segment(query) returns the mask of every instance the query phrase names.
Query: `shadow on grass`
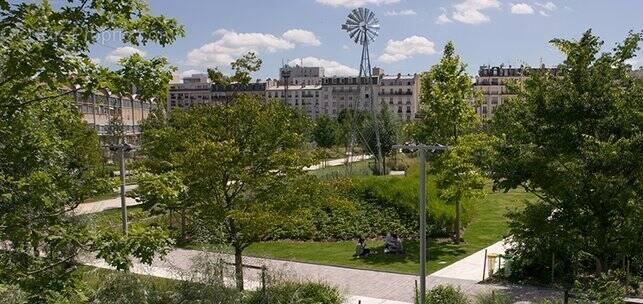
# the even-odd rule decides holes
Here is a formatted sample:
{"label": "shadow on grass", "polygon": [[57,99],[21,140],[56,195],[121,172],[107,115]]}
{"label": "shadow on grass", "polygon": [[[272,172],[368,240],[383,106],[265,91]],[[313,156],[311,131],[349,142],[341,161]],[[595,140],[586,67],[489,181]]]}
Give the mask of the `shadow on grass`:
{"label": "shadow on grass", "polygon": [[[375,247],[370,247],[372,254],[366,257],[361,258],[353,257],[352,261],[361,260],[364,264],[379,265],[385,265],[401,263],[417,263],[419,260],[419,241],[407,241],[403,243],[404,248],[404,252],[400,254],[384,253],[384,248],[383,244]],[[460,256],[466,253],[466,251],[458,246],[432,240],[429,240],[428,247],[428,255],[427,260],[430,262],[437,262],[445,260],[449,260],[455,257]]]}

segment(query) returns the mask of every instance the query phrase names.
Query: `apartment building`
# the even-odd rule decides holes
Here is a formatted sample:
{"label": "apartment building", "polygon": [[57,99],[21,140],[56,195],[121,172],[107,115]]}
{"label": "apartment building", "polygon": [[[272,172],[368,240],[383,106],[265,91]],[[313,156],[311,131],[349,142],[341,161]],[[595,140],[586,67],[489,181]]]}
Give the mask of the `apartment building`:
{"label": "apartment building", "polygon": [[173,108],[186,108],[193,105],[209,103],[211,98],[211,84],[207,74],[195,74],[183,78],[183,83],[170,84],[168,99],[167,110],[169,111]]}
{"label": "apartment building", "polygon": [[412,75],[408,74],[406,75],[398,74],[394,76],[388,75],[381,76],[380,84],[378,87],[378,97],[381,105],[388,105],[390,112],[397,116],[400,121],[409,121],[415,119],[418,109],[419,79],[419,75],[416,74]]}
{"label": "apartment building", "polygon": [[282,85],[284,85],[286,81],[283,75],[288,75],[288,85],[320,85],[321,81],[324,76],[324,67],[306,67],[298,65],[293,66],[285,65],[280,68],[279,75],[280,75],[279,82]]}
{"label": "apartment building", "polygon": [[502,65],[494,67],[486,65],[480,67],[479,71],[474,83],[474,90],[481,92],[484,97],[482,104],[476,108],[477,115],[485,119],[492,119],[497,109],[505,101],[515,95],[505,86],[512,81],[522,81],[526,79],[531,72],[540,71],[545,71],[555,75],[559,72],[557,68],[548,68],[543,65],[539,68],[533,68],[521,66],[517,68],[510,66],[506,67]]}
{"label": "apartment building", "polygon": [[149,115],[154,108],[153,102],[145,102],[127,97],[116,96],[103,93],[85,94],[82,92],[76,92],[74,96],[82,115],[83,120],[91,127],[95,128],[101,138],[109,135],[109,131],[110,120],[116,118],[122,120],[123,128],[126,142],[132,144],[137,144],[141,133],[141,124]]}
{"label": "apartment building", "polygon": [[284,86],[277,83],[267,82],[267,87],[265,93],[266,100],[274,100],[274,99],[286,102],[291,107],[300,111],[301,112],[306,114],[312,118],[318,118],[322,113],[320,111],[320,99],[322,87],[321,85],[288,85],[287,96],[285,86]]}
{"label": "apartment building", "polygon": [[371,83],[373,86],[373,92],[371,92],[368,81],[368,77],[326,77],[322,79],[322,97],[320,105],[320,113],[331,117],[336,118],[342,110],[351,108],[355,105],[356,109],[362,111],[366,111],[370,110],[370,95],[373,94],[373,100],[377,102],[377,88],[381,80],[379,76],[372,76]]}
{"label": "apartment building", "polygon": [[175,108],[187,108],[194,105],[207,104],[226,104],[234,100],[235,97],[241,94],[249,94],[259,96],[263,98],[267,87],[267,83],[258,81],[250,84],[242,84],[218,85],[212,84],[206,74],[195,74],[183,78],[183,83],[174,83],[170,84],[167,105],[167,110],[169,111]]}
{"label": "apartment building", "polygon": [[[314,118],[324,115],[336,118],[341,111],[355,106],[361,111],[369,111],[371,93],[376,107],[386,105],[402,121],[409,121],[415,118],[418,109],[419,75],[385,75],[381,68],[374,68],[371,81],[373,85],[372,92],[367,77],[325,77],[323,67],[286,66],[280,68],[280,76],[279,80],[268,79],[264,82],[257,82],[249,84],[234,84],[225,86],[215,85],[209,82],[207,75],[197,74],[184,78],[183,83],[171,84],[168,96],[168,110],[175,108],[185,108],[199,104],[225,104],[231,101],[240,94],[253,94],[267,100],[274,99],[282,100],[292,107]],[[286,89],[286,78],[288,84]]]}

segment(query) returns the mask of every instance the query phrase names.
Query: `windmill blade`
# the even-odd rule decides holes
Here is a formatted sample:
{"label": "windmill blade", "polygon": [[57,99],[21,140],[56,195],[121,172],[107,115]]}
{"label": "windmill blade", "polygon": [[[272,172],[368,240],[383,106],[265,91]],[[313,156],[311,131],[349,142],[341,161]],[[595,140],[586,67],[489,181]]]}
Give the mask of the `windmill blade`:
{"label": "windmill blade", "polygon": [[359,18],[360,22],[365,20],[365,15],[364,10],[366,10],[362,7],[358,8],[358,10]]}
{"label": "windmill blade", "polygon": [[365,20],[366,24],[368,24],[374,19],[375,15],[373,12],[367,9],[367,13],[365,14],[367,14]]}
{"label": "windmill blade", "polygon": [[347,31],[349,32],[354,30],[358,28],[358,26],[356,25],[352,25],[344,24],[343,26],[342,24],[342,29]]}
{"label": "windmill blade", "polygon": [[368,8],[364,8],[364,12],[363,19],[366,23],[367,22],[370,14],[371,14],[371,12]]}
{"label": "windmill blade", "polygon": [[362,41],[361,37],[363,32],[361,31],[357,31],[354,40],[355,43],[360,43],[361,39]]}
{"label": "windmill blade", "polygon": [[359,22],[351,19],[347,19],[346,23],[344,24],[351,25],[359,25]]}
{"label": "windmill blade", "polygon": [[349,32],[349,36],[351,39],[355,37],[354,36],[358,33],[359,33],[359,29],[354,30]]}
{"label": "windmill blade", "polygon": [[360,20],[357,10],[354,10],[348,15],[348,19],[354,22],[356,23],[354,24],[359,24]]}

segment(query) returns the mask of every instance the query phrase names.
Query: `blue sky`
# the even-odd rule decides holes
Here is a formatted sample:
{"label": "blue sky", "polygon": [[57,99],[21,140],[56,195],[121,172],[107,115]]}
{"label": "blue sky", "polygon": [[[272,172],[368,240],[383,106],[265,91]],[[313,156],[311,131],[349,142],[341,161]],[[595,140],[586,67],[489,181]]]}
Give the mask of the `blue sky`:
{"label": "blue sky", "polygon": [[[473,74],[481,64],[537,65],[541,62],[553,66],[563,60],[559,53],[547,43],[553,37],[576,38],[589,27],[605,41],[605,47],[610,48],[623,39],[629,30],[643,30],[643,0],[428,0],[236,0],[232,1],[216,0],[153,0],[148,2],[154,13],[174,17],[186,27],[186,37],[165,48],[156,45],[134,48],[120,44],[116,36],[105,36],[92,50],[91,56],[105,65],[110,65],[123,55],[139,51],[148,56],[165,56],[185,74],[217,66],[227,71],[230,59],[250,50],[257,52],[264,62],[263,69],[254,76],[258,78],[276,77],[282,61],[326,66],[327,74],[350,74],[356,71],[361,51],[340,28],[351,8],[358,6],[368,7],[376,13],[381,23],[380,36],[371,47],[372,65],[383,67],[389,74],[423,72],[439,60],[444,43],[450,40],[455,41],[456,49]],[[638,58],[633,62],[635,66],[643,65],[643,60]]]}

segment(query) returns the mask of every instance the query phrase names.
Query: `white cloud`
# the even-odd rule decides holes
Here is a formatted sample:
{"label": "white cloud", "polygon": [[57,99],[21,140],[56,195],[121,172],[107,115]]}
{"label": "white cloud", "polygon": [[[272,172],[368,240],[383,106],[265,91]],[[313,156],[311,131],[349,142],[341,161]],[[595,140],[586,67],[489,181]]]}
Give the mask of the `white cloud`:
{"label": "white cloud", "polygon": [[257,33],[238,33],[233,31],[222,29],[215,31],[215,35],[220,36],[218,40],[204,45],[188,53],[186,63],[191,66],[227,65],[237,57],[247,52],[254,52],[259,53],[264,52],[273,53],[279,51],[295,48],[295,44],[283,38],[277,37],[271,34]]}
{"label": "white cloud", "polygon": [[91,62],[97,65],[101,64],[102,60],[99,58],[93,57],[91,57],[89,58]]}
{"label": "white cloud", "polygon": [[435,23],[437,24],[441,24],[452,23],[453,21],[444,13],[437,17]]}
{"label": "white cloud", "polygon": [[436,53],[434,43],[425,37],[417,36],[413,36],[400,40],[389,40],[383,54],[377,60],[387,63],[409,59],[414,55],[430,55]]}
{"label": "white cloud", "polygon": [[355,76],[360,74],[358,70],[342,64],[338,62],[319,58],[313,57],[306,57],[304,58],[300,58],[294,59],[289,62],[290,65],[295,65],[302,64],[305,66],[323,67],[325,71],[325,76]]}
{"label": "white cloud", "polygon": [[414,10],[410,9],[406,9],[406,10],[395,11],[395,10],[386,12],[385,15],[390,16],[402,16],[417,15],[417,14]]}
{"label": "white cloud", "polygon": [[368,5],[383,5],[397,3],[401,0],[316,0],[316,2],[326,5],[336,7],[340,6],[349,7],[356,7]]}
{"label": "white cloud", "polygon": [[547,16],[546,17],[550,16],[550,12],[557,10],[557,6],[552,2],[551,1],[544,3],[540,3],[536,2],[535,5],[539,7],[540,7],[539,13],[543,16]]}
{"label": "white cloud", "polygon": [[116,63],[121,59],[129,56],[135,53],[137,53],[142,56],[146,56],[146,52],[133,47],[127,46],[123,47],[120,47],[112,51],[105,57],[105,61],[109,63]]}
{"label": "white cloud", "polygon": [[343,44],[342,49],[346,50],[350,50],[350,47],[348,45],[344,45]]}
{"label": "white cloud", "polygon": [[544,3],[534,3],[538,6],[546,10],[550,11],[554,11],[558,8],[557,7],[553,2],[550,1],[543,4]]}
{"label": "white cloud", "polygon": [[479,24],[489,22],[490,18],[481,11],[493,8],[500,8],[501,4],[498,0],[465,0],[462,2],[458,3],[453,6],[455,9],[451,16],[453,20],[454,19],[460,22],[470,24]]}
{"label": "white cloud", "polygon": [[635,69],[638,67],[639,63],[640,62],[638,58],[631,58],[624,61],[625,64],[629,64],[630,65]]}
{"label": "white cloud", "polygon": [[294,42],[304,44],[312,46],[317,46],[322,45],[320,41],[313,32],[301,29],[292,29],[285,32],[282,36],[284,39]]}
{"label": "white cloud", "polygon": [[514,14],[532,14],[534,13],[534,9],[529,5],[525,3],[518,3],[516,4],[511,4],[511,13]]}

